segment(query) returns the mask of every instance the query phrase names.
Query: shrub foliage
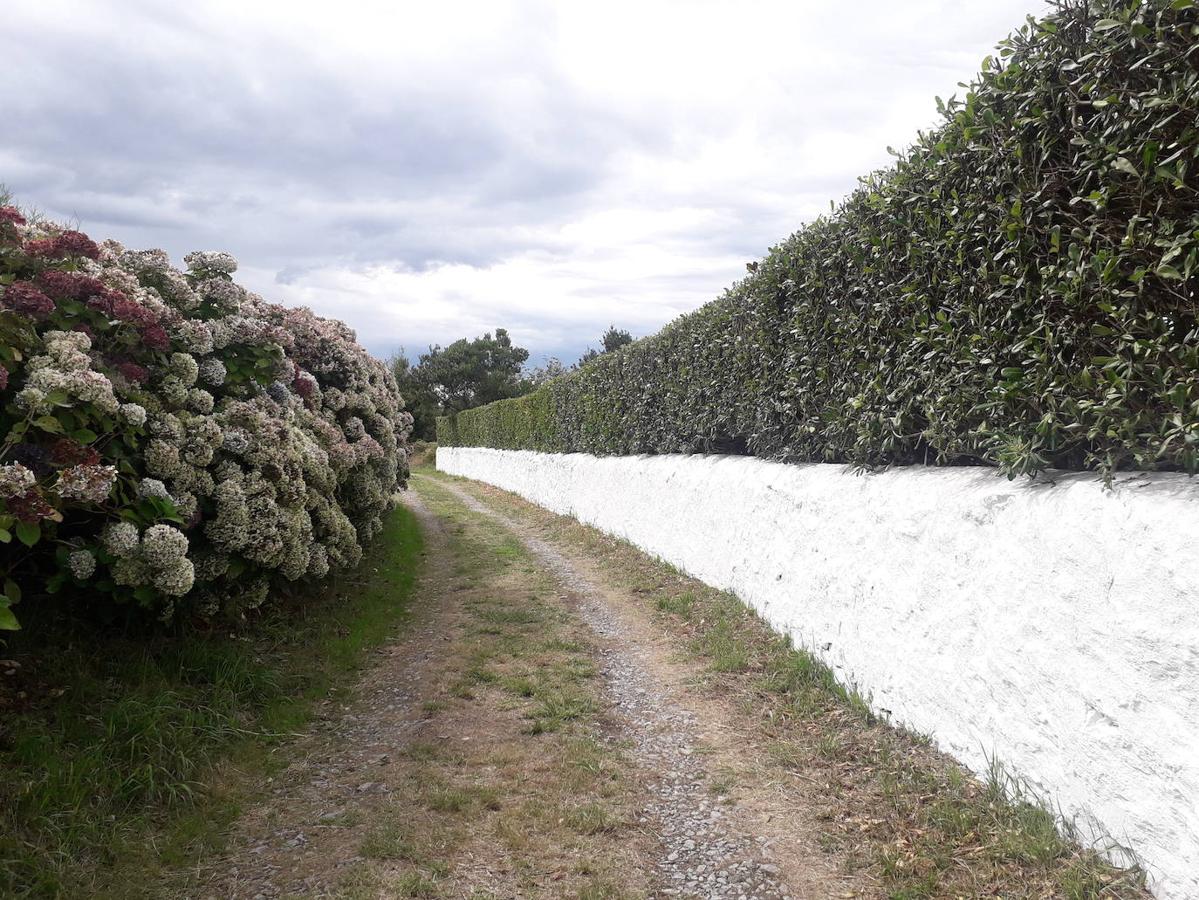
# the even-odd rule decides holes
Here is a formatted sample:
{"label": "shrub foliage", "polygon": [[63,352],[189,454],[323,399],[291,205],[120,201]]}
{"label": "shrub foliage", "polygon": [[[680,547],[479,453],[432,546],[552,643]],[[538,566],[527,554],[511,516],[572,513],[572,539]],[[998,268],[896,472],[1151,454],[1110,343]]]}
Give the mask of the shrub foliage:
{"label": "shrub foliage", "polygon": [[1196,323],[1199,264],[1199,11],[1194,0],[1070,1],[1003,41],[961,100],[937,101],[945,119],[886,170],[869,175],[842,205],[777,246],[724,296],[647,338],[553,381],[532,395],[469,411],[440,422],[439,443],[605,454],[732,451],[791,461],[835,461],[866,465],[896,463],[995,464],[1011,475],[1045,469],[1199,469],[1199,336]]}
{"label": "shrub foliage", "polygon": [[18,627],[13,605],[25,594],[74,588],[81,600],[138,604],[161,615],[239,615],[263,602],[274,585],[316,577],[359,562],[363,543],[377,533],[407,470],[403,445],[411,424],[389,369],[365,353],[348,327],[305,310],[269,304],[232,281],[237,262],[224,253],[189,253],[186,273],[174,269],[163,251],[129,251],[113,241],[98,245],[81,233],[27,221],[15,207],[0,206],[0,576],[0,628]]}

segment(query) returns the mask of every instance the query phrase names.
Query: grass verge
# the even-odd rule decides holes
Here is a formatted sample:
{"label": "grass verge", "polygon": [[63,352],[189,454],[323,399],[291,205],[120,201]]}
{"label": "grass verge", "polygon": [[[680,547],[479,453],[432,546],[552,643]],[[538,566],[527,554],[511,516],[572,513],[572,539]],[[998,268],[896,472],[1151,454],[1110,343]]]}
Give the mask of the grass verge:
{"label": "grass verge", "polygon": [[146,628],[99,634],[80,621],[27,622],[27,630],[8,640],[0,714],[0,896],[66,896],[157,896],[163,875],[221,847],[226,831],[257,784],[279,766],[277,748],[308,722],[317,700],[346,691],[372,648],[382,643],[406,617],[423,539],[411,512],[397,508],[359,569],[331,579],[291,603],[281,603],[244,633],[203,633],[180,627],[167,632]]}

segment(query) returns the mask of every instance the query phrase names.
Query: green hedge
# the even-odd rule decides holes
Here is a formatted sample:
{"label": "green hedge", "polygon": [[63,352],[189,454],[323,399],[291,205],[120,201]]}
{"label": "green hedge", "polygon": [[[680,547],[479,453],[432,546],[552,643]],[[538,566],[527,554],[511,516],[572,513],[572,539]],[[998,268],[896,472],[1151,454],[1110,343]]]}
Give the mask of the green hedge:
{"label": "green hedge", "polygon": [[1199,176],[1199,11],[1194,0],[1154,0],[1132,4],[1063,2],[1045,21],[1028,24],[1000,45],[998,60],[988,59],[963,100],[939,104],[945,120],[886,170],[871,174],[831,217],[816,220],[779,245],[719,299],[673,322],[657,334],[603,357],[527,396],[472,410],[438,423],[440,444],[617,454],[724,451],[791,461],[837,461],[866,465],[896,463],[995,464],[1011,474],[1054,468],[1101,469],[1199,469]]}

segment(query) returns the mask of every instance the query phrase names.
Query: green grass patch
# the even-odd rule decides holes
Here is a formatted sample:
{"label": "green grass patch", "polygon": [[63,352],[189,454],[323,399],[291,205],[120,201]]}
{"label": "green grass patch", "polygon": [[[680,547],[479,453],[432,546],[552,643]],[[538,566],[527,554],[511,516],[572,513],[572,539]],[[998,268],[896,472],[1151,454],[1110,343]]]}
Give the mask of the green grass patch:
{"label": "green grass patch", "polygon": [[[241,634],[186,628],[96,633],[95,626],[60,619],[44,628],[31,617],[24,632],[11,638],[3,655],[22,661],[22,676],[28,683],[25,709],[4,716],[0,739],[0,896],[146,896],[155,890],[157,874],[219,847],[229,824],[236,818],[246,783],[276,766],[269,751],[308,723],[316,700],[345,690],[365,660],[366,651],[384,642],[406,616],[422,542],[415,518],[403,507],[395,510],[361,568],[320,585],[315,594],[276,604]],[[251,778],[226,777],[236,769]]]}

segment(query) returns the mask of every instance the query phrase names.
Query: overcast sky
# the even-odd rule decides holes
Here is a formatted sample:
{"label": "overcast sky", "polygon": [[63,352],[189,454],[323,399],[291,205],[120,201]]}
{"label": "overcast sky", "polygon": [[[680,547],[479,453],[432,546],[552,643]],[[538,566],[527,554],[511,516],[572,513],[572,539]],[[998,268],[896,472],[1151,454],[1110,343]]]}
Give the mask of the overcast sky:
{"label": "overcast sky", "polygon": [[373,353],[411,352],[503,326],[540,361],[551,354],[572,362],[611,322],[640,336],[713,298],[745,272],[744,266],[854,188],[857,176],[888,163],[887,146],[904,147],[936,120],[934,97],[953,95],[1003,36],[1045,6],[1045,0],[890,0],[751,2],[568,0],[558,2],[298,0],[4,0],[2,16],[6,62],[0,84],[0,179],[27,205],[133,247],[165,247],[178,262],[191,249],[227,249],[241,261],[240,281],[269,298],[345,319]]}

